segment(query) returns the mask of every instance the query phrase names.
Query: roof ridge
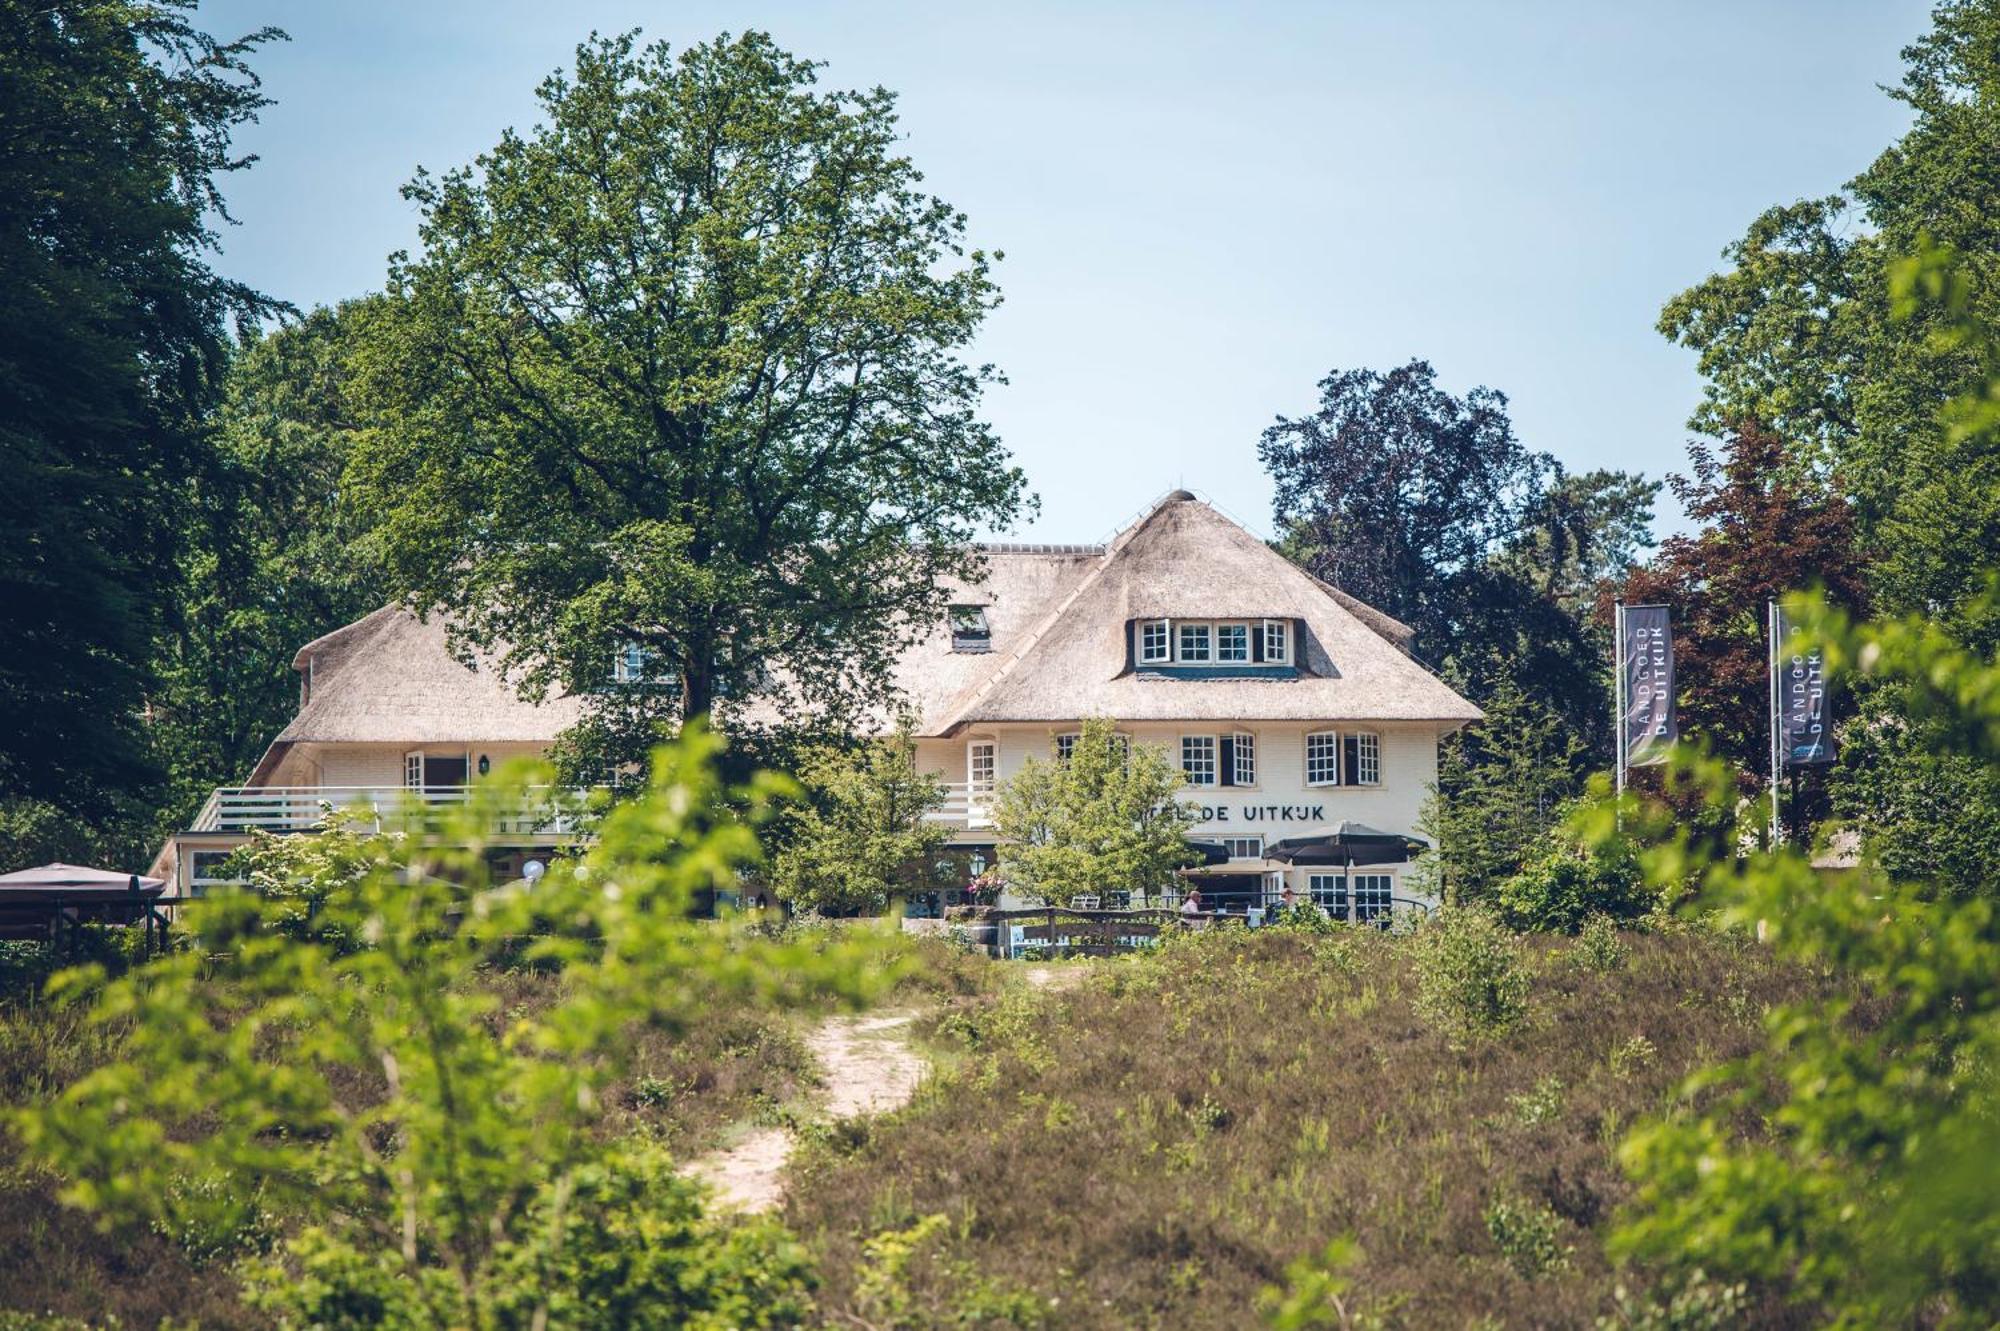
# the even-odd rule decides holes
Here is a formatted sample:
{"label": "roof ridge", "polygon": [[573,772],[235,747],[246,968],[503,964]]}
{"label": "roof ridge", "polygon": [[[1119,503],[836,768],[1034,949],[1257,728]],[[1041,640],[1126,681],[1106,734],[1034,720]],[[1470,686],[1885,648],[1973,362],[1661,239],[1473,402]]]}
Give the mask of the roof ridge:
{"label": "roof ridge", "polygon": [[1084,577],[1026,633],[1020,636],[1001,661],[964,695],[951,710],[937,732],[946,735],[959,724],[969,712],[1010,674],[1087,589],[1094,585],[1129,546],[1137,533],[1159,516],[1173,502],[1199,502],[1185,491],[1177,490],[1163,497],[1146,513],[1112,538],[1104,547],[1099,563]]}

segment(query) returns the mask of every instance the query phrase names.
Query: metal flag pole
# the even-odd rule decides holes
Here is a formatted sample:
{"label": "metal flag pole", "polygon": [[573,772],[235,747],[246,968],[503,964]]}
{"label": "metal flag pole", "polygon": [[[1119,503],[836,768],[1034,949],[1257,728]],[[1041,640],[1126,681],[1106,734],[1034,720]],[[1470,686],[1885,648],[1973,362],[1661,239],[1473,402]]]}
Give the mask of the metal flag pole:
{"label": "metal flag pole", "polygon": [[1781,692],[1779,676],[1780,644],[1778,640],[1779,624],[1775,599],[1767,600],[1767,632],[1769,637],[1768,666],[1768,709],[1770,776],[1770,845],[1775,850],[1782,842],[1783,836],[1780,809],[1780,787],[1782,760],[1782,744],[1780,732]]}
{"label": "metal flag pole", "polygon": [[1624,657],[1626,637],[1625,628],[1625,606],[1621,598],[1614,603],[1614,715],[1616,812],[1615,817],[1622,823],[1622,804],[1626,782],[1626,707],[1625,686],[1626,674]]}

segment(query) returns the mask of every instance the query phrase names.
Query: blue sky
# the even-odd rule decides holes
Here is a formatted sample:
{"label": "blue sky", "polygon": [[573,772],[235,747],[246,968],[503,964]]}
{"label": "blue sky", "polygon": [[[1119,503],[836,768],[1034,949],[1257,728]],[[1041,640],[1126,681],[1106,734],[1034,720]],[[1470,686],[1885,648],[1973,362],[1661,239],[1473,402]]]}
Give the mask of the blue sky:
{"label": "blue sky", "polygon": [[1609,465],[1661,475],[1682,465],[1686,418],[1699,392],[1691,357],[1653,331],[1660,304],[1719,265],[1719,251],[1766,205],[1834,191],[1902,131],[1908,117],[1876,86],[1899,79],[1899,49],[1925,29],[1928,5],[1911,0],[1786,0],[1635,5],[1584,3],[1059,4],[539,3],[355,0],[257,4],[207,3],[200,20],[219,36],[274,22],[293,36],[256,60],[275,105],[238,142],[263,160],[231,182],[224,270],[304,307],[380,287],[387,253],[414,243],[415,215],[396,191],[415,169],[458,166],[537,114],[532,89],[589,32],[637,28],[676,45],[758,26],[796,53],[827,62],[826,83],[897,90],[910,153],[934,190],[969,214],[974,243],[1006,251],[998,272],[1006,297],[975,350],[1010,377],[989,399],[989,415],[1043,501],[1023,539],[1101,539],[1162,492],[1183,484],[1268,535],[1271,490],[1255,456],[1259,432],[1276,415],[1308,412],[1327,371],[1428,358],[1453,392],[1484,383],[1507,392],[1519,435],[1575,469]]}

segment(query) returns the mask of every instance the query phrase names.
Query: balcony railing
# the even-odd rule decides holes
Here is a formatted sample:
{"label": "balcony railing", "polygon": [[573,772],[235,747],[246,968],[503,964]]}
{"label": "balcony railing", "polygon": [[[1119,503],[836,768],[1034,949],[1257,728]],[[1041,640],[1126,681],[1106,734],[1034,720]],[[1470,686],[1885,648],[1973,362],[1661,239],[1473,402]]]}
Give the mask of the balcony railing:
{"label": "balcony railing", "polygon": [[992,808],[994,793],[991,787],[984,786],[974,789],[966,783],[945,783],[946,799],[944,804],[930,815],[930,821],[971,829],[991,828],[992,824]]}
{"label": "balcony railing", "polygon": [[[427,812],[442,812],[465,803],[472,793],[465,787],[314,787],[216,788],[189,829],[196,832],[301,832],[323,828],[334,813],[343,813],[369,831],[400,826],[407,807],[415,806],[420,818]],[[540,837],[560,837],[573,833],[586,791],[547,791],[510,806],[500,813],[498,831]]]}

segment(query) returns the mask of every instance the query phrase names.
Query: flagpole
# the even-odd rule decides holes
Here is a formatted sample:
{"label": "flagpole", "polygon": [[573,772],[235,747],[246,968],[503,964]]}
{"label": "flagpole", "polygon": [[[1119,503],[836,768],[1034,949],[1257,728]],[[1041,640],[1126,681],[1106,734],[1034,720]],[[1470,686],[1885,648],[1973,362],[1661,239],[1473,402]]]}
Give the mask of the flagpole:
{"label": "flagpole", "polygon": [[1626,639],[1625,626],[1625,605],[1621,598],[1615,602],[1614,615],[1614,717],[1615,763],[1616,817],[1622,821],[1622,805],[1626,781],[1626,708],[1625,687],[1626,673],[1624,657]]}
{"label": "flagpole", "polygon": [[1782,760],[1780,730],[1781,694],[1779,679],[1780,645],[1778,641],[1778,620],[1775,598],[1767,601],[1768,666],[1768,705],[1770,780],[1770,843],[1774,850],[1782,843],[1782,827],[1780,809],[1780,785]]}

